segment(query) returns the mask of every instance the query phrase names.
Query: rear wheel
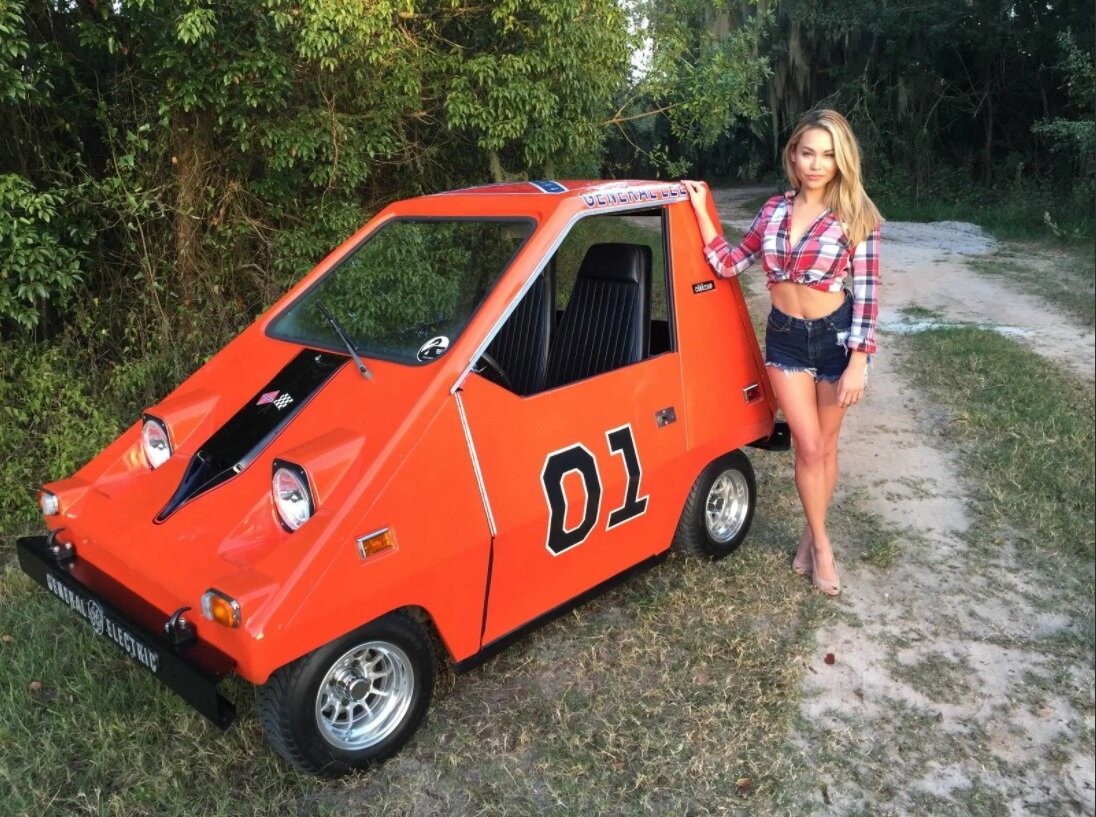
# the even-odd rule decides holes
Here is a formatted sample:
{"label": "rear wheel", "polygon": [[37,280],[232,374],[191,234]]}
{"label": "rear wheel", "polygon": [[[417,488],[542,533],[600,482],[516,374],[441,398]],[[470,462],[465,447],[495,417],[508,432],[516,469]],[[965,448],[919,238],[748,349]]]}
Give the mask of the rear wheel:
{"label": "rear wheel", "polygon": [[737,549],[748,534],[756,504],[756,484],[754,472],[746,455],[741,451],[734,451],[715,460],[700,473],[688,496],[673,541],[673,547],[683,553],[715,560],[722,559]]}
{"label": "rear wheel", "polygon": [[429,640],[418,623],[408,616],[399,613],[387,615],[279,669],[258,689],[257,704],[263,730],[274,749],[293,766],[316,775],[337,776],[387,758],[399,750],[421,724],[431,698],[434,681],[434,659]]}

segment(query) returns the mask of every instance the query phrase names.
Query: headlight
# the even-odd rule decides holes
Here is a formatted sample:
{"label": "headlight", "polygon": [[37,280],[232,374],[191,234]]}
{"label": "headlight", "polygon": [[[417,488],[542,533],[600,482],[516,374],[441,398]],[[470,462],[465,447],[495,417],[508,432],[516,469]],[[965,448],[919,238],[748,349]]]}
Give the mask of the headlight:
{"label": "headlight", "polygon": [[301,527],[314,513],[315,507],[306,472],[300,466],[275,459],[272,486],[272,496],[281,522],[287,530],[294,531]]}
{"label": "headlight", "polygon": [[160,420],[150,415],[145,415],[142,430],[142,447],[147,460],[152,469],[156,469],[171,457],[172,449],[166,425]]}

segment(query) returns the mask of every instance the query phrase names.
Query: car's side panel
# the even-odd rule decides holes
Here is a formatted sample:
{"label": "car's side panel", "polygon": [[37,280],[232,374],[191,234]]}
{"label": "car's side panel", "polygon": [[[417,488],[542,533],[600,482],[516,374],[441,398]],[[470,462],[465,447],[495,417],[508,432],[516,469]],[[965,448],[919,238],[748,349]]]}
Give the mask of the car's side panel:
{"label": "car's side panel", "polygon": [[680,509],[678,469],[684,449],[684,430],[681,421],[659,425],[656,414],[670,408],[680,418],[679,355],[670,353],[523,399],[474,374],[466,380],[462,394],[496,526],[484,643],[489,643],[668,546]]}
{"label": "car's side panel", "polygon": [[[490,534],[455,402],[449,398],[426,423],[413,445],[393,453],[389,478],[335,510],[331,523],[333,533],[317,563],[283,588],[285,594],[262,636],[267,643],[239,673],[248,679],[260,684],[272,670],[392,610],[408,607],[424,608],[454,659],[461,660],[477,652],[487,578]],[[397,549],[362,558],[355,540],[389,527],[395,534]]]}
{"label": "car's side panel", "polygon": [[[701,466],[721,454],[767,436],[771,433],[776,407],[740,285],[736,279],[717,280],[703,257],[699,230],[690,206],[670,207],[672,274],[678,345],[682,361],[685,418],[690,452],[700,455]],[[746,389],[755,384],[759,390],[756,399],[749,399]]]}

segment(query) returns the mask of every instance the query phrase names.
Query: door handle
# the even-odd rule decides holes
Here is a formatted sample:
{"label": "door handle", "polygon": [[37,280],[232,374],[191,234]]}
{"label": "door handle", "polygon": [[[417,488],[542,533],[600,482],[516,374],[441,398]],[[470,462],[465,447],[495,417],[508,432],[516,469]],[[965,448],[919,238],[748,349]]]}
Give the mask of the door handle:
{"label": "door handle", "polygon": [[656,427],[661,428],[671,423],[676,422],[676,412],[673,406],[659,410],[655,413]]}

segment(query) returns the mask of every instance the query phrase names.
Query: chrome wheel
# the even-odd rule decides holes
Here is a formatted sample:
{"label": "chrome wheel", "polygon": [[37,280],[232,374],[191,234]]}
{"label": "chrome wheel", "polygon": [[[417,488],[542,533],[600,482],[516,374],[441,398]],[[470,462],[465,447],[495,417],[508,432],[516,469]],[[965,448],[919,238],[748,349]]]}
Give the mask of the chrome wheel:
{"label": "chrome wheel", "polygon": [[705,523],[708,534],[716,542],[725,543],[733,539],[741,530],[749,515],[750,505],[750,488],[744,475],[740,470],[730,469],[722,472],[713,482],[708,492],[705,503]]}
{"label": "chrome wheel", "polygon": [[401,726],[411,706],[415,690],[415,678],[412,664],[407,654],[395,644],[384,641],[368,641],[349,650],[333,664],[319,685],[315,703],[315,718],[320,734],[332,745],[344,750],[361,750],[379,744]]}

